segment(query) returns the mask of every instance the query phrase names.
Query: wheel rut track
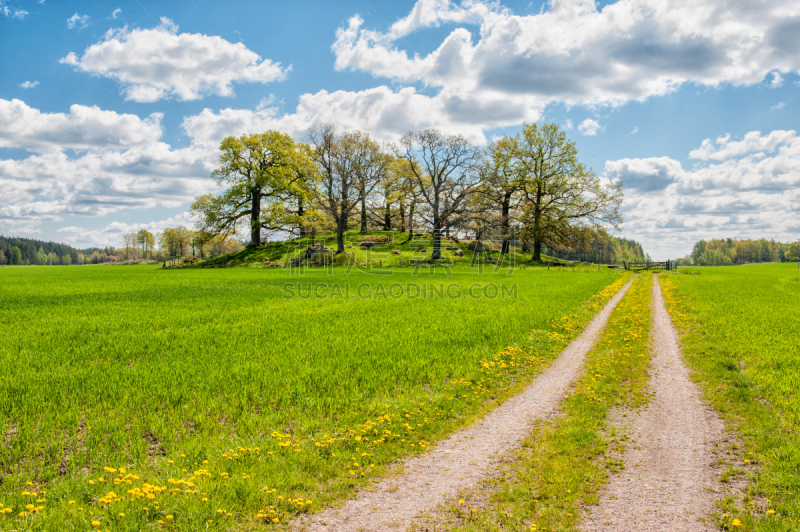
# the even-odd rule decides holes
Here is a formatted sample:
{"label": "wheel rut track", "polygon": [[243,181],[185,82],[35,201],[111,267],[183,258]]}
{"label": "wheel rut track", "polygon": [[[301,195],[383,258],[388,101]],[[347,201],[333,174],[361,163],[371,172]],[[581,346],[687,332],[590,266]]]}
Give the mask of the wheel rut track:
{"label": "wheel rut track", "polygon": [[474,488],[480,480],[489,475],[499,459],[509,451],[520,446],[523,440],[529,435],[532,422],[557,412],[561,401],[582,372],[586,355],[599,339],[611,313],[631,285],[632,281],[621,288],[588,325],[581,335],[568,345],[556,360],[524,390],[495,409],[471,426],[457,431],[426,453],[403,461],[403,475],[382,480],[368,490],[363,490],[353,499],[346,501],[341,508],[329,508],[317,514],[306,516],[293,522],[291,528],[310,532],[327,531],[356,531],[373,532],[407,530],[417,515],[434,510],[440,504],[455,497],[463,490]]}
{"label": "wheel rut track", "polygon": [[633,418],[628,432],[632,439],[623,455],[625,470],[617,476],[612,477],[597,507],[593,508],[580,527],[584,532],[653,531],[671,531],[694,532],[717,530],[708,519],[714,508],[715,490],[719,485],[712,445],[721,438],[724,426],[716,412],[703,401],[699,388],[691,379],[680,352],[679,339],[665,305],[658,277],[654,275],[651,302],[651,348],[654,354],[650,365],[652,398],[646,409]]}

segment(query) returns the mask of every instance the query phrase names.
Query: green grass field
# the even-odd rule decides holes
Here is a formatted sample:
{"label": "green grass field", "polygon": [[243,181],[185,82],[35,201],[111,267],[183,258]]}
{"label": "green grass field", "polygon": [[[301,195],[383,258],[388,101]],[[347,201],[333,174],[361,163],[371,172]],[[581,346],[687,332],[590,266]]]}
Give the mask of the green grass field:
{"label": "green grass field", "polygon": [[250,529],[280,521],[343,496],[400,456],[415,453],[521,386],[574,335],[621,281],[620,274],[588,268],[581,271],[516,270],[513,275],[455,267],[450,275],[413,274],[409,267],[388,277],[357,271],[315,269],[297,277],[282,269],[162,269],[150,266],[92,266],[55,268],[0,268],[0,437],[5,438],[0,453],[0,529],[76,529],[143,530]]}
{"label": "green grass field", "polygon": [[[800,526],[800,277],[796,264],[769,264],[734,267],[680,268],[685,275],[674,275],[665,283],[667,302],[674,319],[681,329],[686,357],[711,401],[741,437],[741,444],[734,442],[730,448],[735,463],[724,472],[723,479],[727,481],[739,477],[749,480],[748,492],[742,500],[727,499],[720,510],[719,523],[722,529],[757,530],[799,530]],[[732,526],[736,519],[742,526]]]}

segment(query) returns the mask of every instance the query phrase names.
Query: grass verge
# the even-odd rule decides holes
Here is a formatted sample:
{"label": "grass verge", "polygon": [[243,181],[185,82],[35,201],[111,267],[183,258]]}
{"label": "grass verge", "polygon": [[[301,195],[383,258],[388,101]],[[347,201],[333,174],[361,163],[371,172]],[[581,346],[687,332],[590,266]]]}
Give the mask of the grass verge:
{"label": "grass verge", "polygon": [[693,377],[703,389],[706,396],[738,438],[727,450],[731,457],[721,477],[722,483],[739,482],[746,486],[743,496],[728,496],[720,502],[716,519],[720,530],[785,531],[800,531],[800,436],[797,424],[799,375],[796,343],[800,326],[794,304],[798,294],[798,276],[786,268],[769,265],[746,268],[703,268],[699,275],[671,276],[662,282],[665,300],[681,336],[685,358],[694,371]]}

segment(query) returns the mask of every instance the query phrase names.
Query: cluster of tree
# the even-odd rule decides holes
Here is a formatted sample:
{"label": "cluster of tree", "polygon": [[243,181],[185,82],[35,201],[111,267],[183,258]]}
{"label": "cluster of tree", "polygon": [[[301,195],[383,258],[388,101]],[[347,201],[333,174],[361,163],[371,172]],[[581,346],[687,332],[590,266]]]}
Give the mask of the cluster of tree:
{"label": "cluster of tree", "polygon": [[441,238],[452,233],[501,240],[504,254],[513,241],[531,252],[534,260],[540,260],[543,248],[566,253],[590,252],[608,225],[617,229],[622,220],[619,210],[622,198],[621,183],[606,183],[578,160],[576,147],[556,125],[525,124],[518,135],[502,138],[482,150],[459,135],[447,136],[436,130],[407,133],[397,144],[382,146],[360,131],[338,133],[332,125],[317,126],[308,131],[307,143],[297,142],[287,135],[276,131],[223,139],[219,166],[211,176],[226,189],[218,195],[208,194],[197,197],[192,207],[198,221],[195,231],[201,243],[213,237],[248,232],[250,246],[259,246],[267,235],[281,233],[310,237],[321,231],[336,231],[338,253],[344,252],[344,231],[395,230],[407,231],[411,240],[415,231],[424,230],[433,233],[432,259],[440,258]]}
{"label": "cluster of tree", "polygon": [[640,262],[652,260],[649,254],[645,253],[641,244],[633,240],[609,235],[603,231],[596,231],[591,237],[591,241],[579,251],[573,252],[565,252],[557,250],[545,249],[544,253],[553,257],[599,264],[618,264],[624,261],[631,262]]}
{"label": "cluster of tree", "polygon": [[741,240],[728,238],[724,239],[701,240],[694,244],[691,254],[677,261],[681,265],[695,265],[712,266],[767,262],[798,261],[798,248],[797,243],[784,243],[763,239],[745,239]]}
{"label": "cluster of tree", "polygon": [[137,260],[141,259],[158,261],[176,257],[197,256],[204,258],[212,257],[237,251],[245,247],[239,241],[229,235],[224,234],[212,236],[198,231],[191,230],[183,226],[165,228],[162,232],[154,234],[144,229],[123,235],[124,246],[119,250],[119,258],[123,260]]}
{"label": "cluster of tree", "polygon": [[14,238],[0,236],[0,265],[8,264],[15,265],[60,265],[83,264],[86,256],[79,250],[67,245],[24,238]]}

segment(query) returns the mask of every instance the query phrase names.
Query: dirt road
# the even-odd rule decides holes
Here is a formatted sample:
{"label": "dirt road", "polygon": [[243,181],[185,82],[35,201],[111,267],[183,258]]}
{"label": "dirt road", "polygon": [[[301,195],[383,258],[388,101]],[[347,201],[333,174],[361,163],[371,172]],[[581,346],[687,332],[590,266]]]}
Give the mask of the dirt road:
{"label": "dirt road", "polygon": [[628,431],[635,443],[629,443],[622,459],[626,468],[621,474],[612,478],[599,504],[579,527],[586,532],[657,531],[677,531],[688,532],[717,530],[707,518],[714,507],[715,493],[709,489],[718,485],[715,458],[711,451],[714,442],[722,436],[723,424],[715,412],[702,401],[700,391],[691,379],[680,352],[678,337],[664,303],[657,275],[653,278],[651,345],[654,352],[650,368],[653,397],[648,407],[633,419]]}
{"label": "dirt road", "polygon": [[380,481],[371,491],[362,491],[355,499],[348,501],[340,508],[332,508],[293,523],[292,527],[297,530],[322,531],[357,531],[372,532],[407,529],[416,515],[433,510],[445,500],[455,498],[461,490],[472,488],[489,473],[498,458],[519,445],[529,434],[531,421],[553,413],[573,382],[580,376],[586,354],[598,340],[612,311],[630,286],[629,282],[605,306],[590,323],[584,332],[568,346],[554,363],[531,383],[524,391],[486,415],[484,419],[440,442],[428,453],[404,461],[404,472],[401,476]]}

